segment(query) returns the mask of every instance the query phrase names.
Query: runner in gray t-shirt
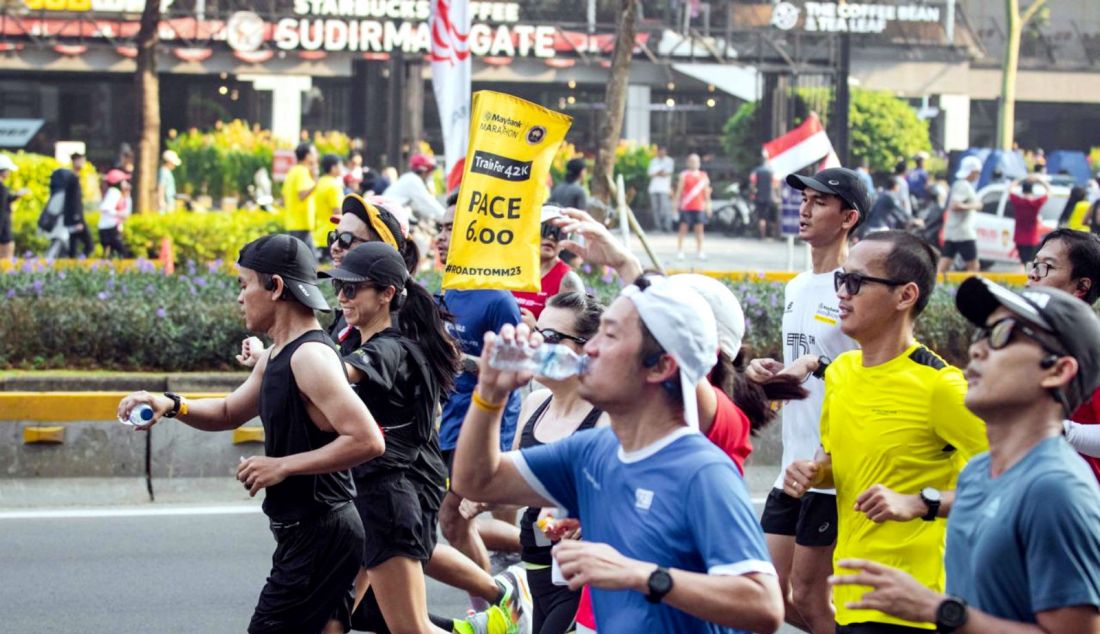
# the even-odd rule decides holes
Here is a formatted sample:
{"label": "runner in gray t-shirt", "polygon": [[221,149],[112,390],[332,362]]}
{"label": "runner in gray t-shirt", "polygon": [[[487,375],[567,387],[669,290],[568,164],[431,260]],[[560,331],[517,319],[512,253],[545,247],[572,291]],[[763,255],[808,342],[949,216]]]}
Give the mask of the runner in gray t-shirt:
{"label": "runner in gray t-shirt", "polygon": [[964,260],[966,271],[978,271],[979,267],[977,253],[976,212],[981,209],[981,204],[973,185],[980,176],[982,165],[981,160],[973,156],[964,157],[956,176],[956,180],[951,189],[946,213],[944,235],[944,244],[936,275],[941,275],[949,270],[958,256]]}

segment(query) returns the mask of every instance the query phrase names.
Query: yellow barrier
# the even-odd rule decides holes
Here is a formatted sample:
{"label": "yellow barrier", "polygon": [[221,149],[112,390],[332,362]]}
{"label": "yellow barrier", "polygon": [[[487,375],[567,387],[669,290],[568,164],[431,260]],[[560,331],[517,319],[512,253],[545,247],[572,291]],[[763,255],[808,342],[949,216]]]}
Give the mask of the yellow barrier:
{"label": "yellow barrier", "polygon": [[[738,281],[748,281],[787,282],[794,278],[800,272],[780,271],[763,271],[741,270],[731,271],[676,269],[669,269],[668,274],[689,273],[694,272],[721,280]],[[1013,286],[1024,286],[1028,277],[1022,273],[986,272],[982,273],[960,272],[951,272],[946,274],[946,282],[957,285],[967,278],[977,275],[1001,284]],[[945,281],[943,277],[938,277],[937,284]]]}
{"label": "yellow barrier", "polygon": [[[113,421],[117,419],[117,410],[119,402],[128,392],[13,392],[0,392],[0,421],[19,422],[29,421],[52,422],[102,421]],[[225,393],[196,393],[184,395],[190,398],[224,397]]]}
{"label": "yellow barrier", "polygon": [[23,438],[24,444],[62,444],[64,440],[65,431],[63,426],[51,426],[47,427],[35,426],[28,426],[23,429]]}
{"label": "yellow barrier", "polygon": [[265,432],[264,427],[252,426],[242,427],[233,430],[233,444],[258,443],[263,444],[265,440]]}

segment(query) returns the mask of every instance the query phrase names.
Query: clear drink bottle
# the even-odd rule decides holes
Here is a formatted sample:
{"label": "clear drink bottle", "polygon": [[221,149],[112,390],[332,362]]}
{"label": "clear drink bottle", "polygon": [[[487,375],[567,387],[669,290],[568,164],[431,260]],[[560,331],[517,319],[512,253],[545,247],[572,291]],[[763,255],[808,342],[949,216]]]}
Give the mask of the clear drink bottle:
{"label": "clear drink bottle", "polygon": [[126,421],[128,424],[136,426],[145,425],[151,422],[154,416],[154,411],[151,406],[143,404],[133,408],[130,412],[128,420]]}
{"label": "clear drink bottle", "polygon": [[508,371],[525,371],[550,379],[559,380],[584,373],[588,358],[584,355],[579,355],[563,344],[546,344],[534,349],[526,345],[505,344],[499,343],[494,348],[489,364],[496,369]]}

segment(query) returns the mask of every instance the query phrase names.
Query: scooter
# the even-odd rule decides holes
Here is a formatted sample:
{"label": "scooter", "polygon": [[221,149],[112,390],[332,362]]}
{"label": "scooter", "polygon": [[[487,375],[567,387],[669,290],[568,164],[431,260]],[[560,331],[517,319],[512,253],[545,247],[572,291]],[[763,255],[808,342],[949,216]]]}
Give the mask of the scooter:
{"label": "scooter", "polygon": [[714,228],[730,236],[743,236],[747,234],[751,225],[751,207],[748,202],[740,193],[740,185],[736,182],[729,185],[724,189],[729,198],[712,200],[712,212],[711,223]]}

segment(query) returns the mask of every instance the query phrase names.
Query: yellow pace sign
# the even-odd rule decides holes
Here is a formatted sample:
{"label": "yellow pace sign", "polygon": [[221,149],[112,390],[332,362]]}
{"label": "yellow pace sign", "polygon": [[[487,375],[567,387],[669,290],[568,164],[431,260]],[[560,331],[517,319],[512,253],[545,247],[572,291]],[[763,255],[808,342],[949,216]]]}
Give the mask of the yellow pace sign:
{"label": "yellow pace sign", "polygon": [[553,157],[571,125],[572,118],[510,95],[489,91],[479,91],[473,95],[470,137],[456,209],[451,244],[442,282],[443,288],[539,291],[541,284],[539,257],[541,206],[548,196],[547,179]]}

